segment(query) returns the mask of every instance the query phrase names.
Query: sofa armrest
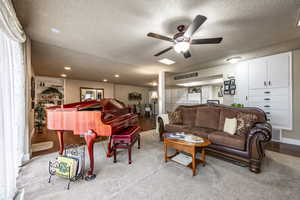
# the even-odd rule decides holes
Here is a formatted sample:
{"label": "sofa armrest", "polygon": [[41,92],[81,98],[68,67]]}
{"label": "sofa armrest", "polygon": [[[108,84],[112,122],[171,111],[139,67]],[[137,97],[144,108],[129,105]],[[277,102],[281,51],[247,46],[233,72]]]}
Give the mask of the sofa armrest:
{"label": "sofa armrest", "polygon": [[264,147],[266,143],[270,141],[272,137],[272,126],[268,123],[256,123],[252,129],[250,131],[247,138],[247,149],[249,153],[250,159],[257,162],[260,162],[265,155]]}
{"label": "sofa armrest", "polygon": [[158,116],[157,115],[156,124],[156,132],[159,133],[160,141],[164,140],[163,139],[162,137],[164,132],[164,126],[165,124],[169,124],[169,121],[168,114],[162,114]]}

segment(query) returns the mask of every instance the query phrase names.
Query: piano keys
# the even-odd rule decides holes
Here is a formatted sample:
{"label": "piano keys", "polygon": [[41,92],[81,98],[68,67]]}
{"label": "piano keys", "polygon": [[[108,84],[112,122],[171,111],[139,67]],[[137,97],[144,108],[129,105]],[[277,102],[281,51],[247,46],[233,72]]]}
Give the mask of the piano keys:
{"label": "piano keys", "polygon": [[128,127],[138,126],[138,115],[130,113],[130,108],[126,107],[123,103],[115,99],[107,98],[100,101],[91,101],[74,103],[46,108],[47,116],[47,128],[50,130],[55,130],[58,136],[60,149],[58,154],[62,155],[64,150],[64,142],[63,137],[64,131],[72,131],[74,135],[80,135],[84,136],[88,149],[90,161],[90,167],[86,180],[94,179],[97,176],[93,173],[94,167],[94,160],[93,149],[95,138],[102,136],[108,136],[109,138],[107,155],[109,158],[112,154],[111,143],[111,136],[120,133],[124,130],[128,129]]}

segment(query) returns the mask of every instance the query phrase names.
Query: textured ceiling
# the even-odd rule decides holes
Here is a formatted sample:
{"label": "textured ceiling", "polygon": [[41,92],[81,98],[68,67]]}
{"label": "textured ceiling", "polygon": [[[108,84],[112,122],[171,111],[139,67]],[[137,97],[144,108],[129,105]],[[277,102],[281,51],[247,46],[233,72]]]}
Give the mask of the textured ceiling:
{"label": "textured ceiling", "polygon": [[[116,82],[137,85],[146,85],[157,78],[157,73],[161,70],[178,73],[204,68],[224,63],[224,58],[235,55],[242,55],[247,58],[293,49],[300,47],[300,29],[296,27],[297,12],[299,5],[296,0],[152,0],[115,0],[111,1],[100,0],[13,0],[19,18],[26,32],[32,40],[32,62],[37,75],[58,76],[62,73],[68,73],[68,78],[91,80],[99,81],[106,77],[111,82]],[[173,50],[159,57],[173,59],[177,63],[169,66],[158,63],[158,58],[152,55],[169,46],[169,42],[161,41],[146,37],[147,32],[153,32],[163,34],[172,37],[176,30],[177,25],[190,23],[197,14],[205,15],[208,19],[194,36],[194,38],[217,37],[221,36],[225,39],[218,45],[200,45],[191,47],[192,57],[187,60]],[[63,66],[72,65],[72,71],[64,72]],[[267,49],[262,53],[252,53],[259,49]],[[59,29],[60,33],[52,33],[51,28]],[[116,73],[121,75],[119,79],[113,78]]]}

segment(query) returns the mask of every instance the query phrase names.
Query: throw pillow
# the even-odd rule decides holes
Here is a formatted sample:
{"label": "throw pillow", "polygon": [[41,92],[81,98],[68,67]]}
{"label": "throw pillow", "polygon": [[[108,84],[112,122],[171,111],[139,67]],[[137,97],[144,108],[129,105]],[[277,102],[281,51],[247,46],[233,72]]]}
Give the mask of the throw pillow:
{"label": "throw pillow", "polygon": [[250,129],[251,129],[255,122],[257,122],[258,118],[255,114],[248,113],[250,114],[242,113],[238,113],[237,118],[237,135],[241,136],[246,134],[249,133]]}
{"label": "throw pillow", "polygon": [[180,110],[173,112],[169,112],[168,115],[170,124],[182,124],[183,120],[182,119],[181,111]]}
{"label": "throw pillow", "polygon": [[236,133],[237,129],[237,119],[235,118],[225,118],[225,122],[223,131],[230,134],[230,135],[234,135]]}

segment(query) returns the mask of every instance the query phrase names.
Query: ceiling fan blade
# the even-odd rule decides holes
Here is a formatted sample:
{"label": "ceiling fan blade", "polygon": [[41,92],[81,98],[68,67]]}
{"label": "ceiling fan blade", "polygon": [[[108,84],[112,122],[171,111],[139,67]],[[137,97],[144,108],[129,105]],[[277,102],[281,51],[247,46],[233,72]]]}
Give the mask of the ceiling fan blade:
{"label": "ceiling fan blade", "polygon": [[150,33],[147,34],[148,37],[152,37],[157,39],[166,40],[164,41],[174,42],[174,40],[173,39],[166,36],[165,36],[158,34],[150,32]]}
{"label": "ceiling fan blade", "polygon": [[184,57],[184,58],[188,59],[187,58],[191,57],[191,54],[189,50],[183,53]]}
{"label": "ceiling fan blade", "polygon": [[223,39],[222,37],[218,38],[214,38],[198,39],[193,39],[191,42],[191,44],[216,44],[220,43]]}
{"label": "ceiling fan blade", "polygon": [[190,24],[184,34],[184,36],[188,38],[192,37],[192,36],[196,31],[207,19],[206,17],[201,15],[197,15],[193,21],[192,24]]}
{"label": "ceiling fan blade", "polygon": [[165,49],[154,55],[155,56],[159,56],[164,53],[165,53],[173,48],[174,47],[169,47]]}

